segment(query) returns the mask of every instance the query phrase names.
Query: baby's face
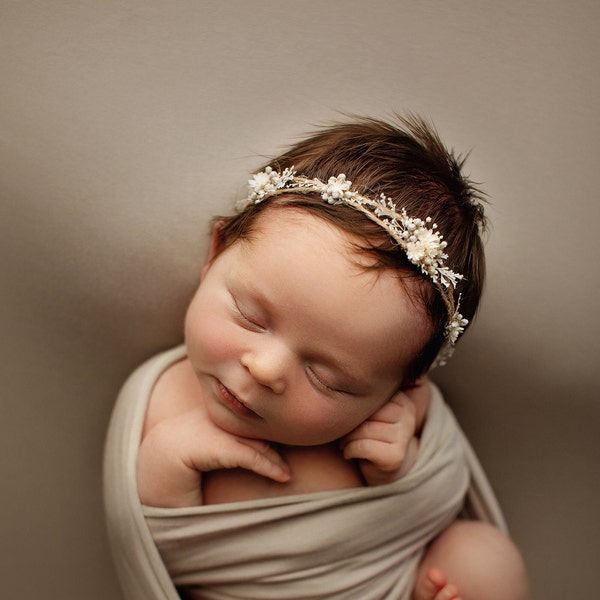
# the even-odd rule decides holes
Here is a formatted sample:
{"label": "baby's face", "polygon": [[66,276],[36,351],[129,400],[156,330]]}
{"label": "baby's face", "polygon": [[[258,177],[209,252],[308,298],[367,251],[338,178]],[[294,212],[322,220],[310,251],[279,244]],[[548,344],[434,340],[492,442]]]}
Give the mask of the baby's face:
{"label": "baby's face", "polygon": [[405,366],[425,342],[428,331],[423,309],[416,307],[395,274],[388,270],[365,270],[356,263],[363,259],[350,249],[348,234],[309,213],[295,209],[266,210],[259,218],[256,233],[251,240],[238,241],[211,257],[203,272],[203,279],[186,315],[186,341],[189,359],[196,372],[211,419],[221,428],[236,435],[294,445],[316,445],[334,441],[353,430],[389,399],[400,386]]}

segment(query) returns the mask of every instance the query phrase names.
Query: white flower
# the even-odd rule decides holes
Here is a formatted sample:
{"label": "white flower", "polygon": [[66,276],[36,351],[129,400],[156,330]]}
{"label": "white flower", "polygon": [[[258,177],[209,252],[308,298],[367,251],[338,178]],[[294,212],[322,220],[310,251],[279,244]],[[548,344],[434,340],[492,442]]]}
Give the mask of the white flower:
{"label": "white flower", "polygon": [[265,195],[274,191],[280,186],[281,181],[279,172],[274,171],[271,167],[267,167],[265,171],[255,174],[252,179],[248,181],[249,186],[251,191],[250,195],[251,199],[260,201]]}
{"label": "white flower", "polygon": [[406,253],[408,258],[413,264],[424,267],[432,266],[436,267],[438,262],[443,257],[441,237],[438,233],[426,227],[418,227],[410,236],[406,244]]}
{"label": "white flower", "polygon": [[452,344],[456,343],[458,339],[459,335],[463,333],[465,328],[469,321],[462,316],[457,310],[451,319],[446,326],[446,337],[448,341]]}
{"label": "white flower", "polygon": [[327,200],[331,204],[338,200],[343,200],[349,192],[351,185],[351,181],[347,181],[345,174],[341,174],[336,177],[330,177],[326,187],[322,194],[323,199]]}

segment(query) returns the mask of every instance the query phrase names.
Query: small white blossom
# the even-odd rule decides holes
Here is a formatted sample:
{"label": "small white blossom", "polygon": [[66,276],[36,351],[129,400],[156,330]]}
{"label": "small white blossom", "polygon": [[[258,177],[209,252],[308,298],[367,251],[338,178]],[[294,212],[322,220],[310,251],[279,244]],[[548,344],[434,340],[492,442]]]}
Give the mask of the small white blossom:
{"label": "small white blossom", "polygon": [[331,204],[344,199],[349,191],[351,186],[351,181],[347,181],[345,174],[341,174],[336,177],[330,177],[326,187],[322,194],[322,197]]}
{"label": "small white blossom", "polygon": [[450,342],[451,344],[455,344],[458,339],[459,335],[463,333],[465,328],[468,324],[469,321],[462,316],[457,310],[451,319],[446,326],[446,337]]}
{"label": "small white blossom", "polygon": [[265,195],[271,193],[277,189],[281,180],[278,172],[274,171],[271,167],[267,167],[265,171],[255,174],[252,179],[248,181],[250,189],[250,200],[259,201],[263,199]]}
{"label": "small white blossom", "polygon": [[415,230],[415,234],[407,244],[406,252],[410,261],[418,265],[424,262],[431,264],[438,261],[443,253],[439,234],[426,227],[421,227]]}

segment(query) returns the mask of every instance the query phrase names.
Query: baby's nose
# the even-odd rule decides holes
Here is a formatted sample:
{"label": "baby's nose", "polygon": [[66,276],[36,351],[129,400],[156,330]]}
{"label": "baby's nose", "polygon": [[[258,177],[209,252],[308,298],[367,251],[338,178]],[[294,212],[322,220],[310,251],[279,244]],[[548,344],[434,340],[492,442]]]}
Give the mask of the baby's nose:
{"label": "baby's nose", "polygon": [[244,354],[241,360],[242,364],[249,372],[254,379],[263,386],[267,387],[277,394],[281,394],[285,391],[286,385],[286,374],[289,368],[289,359],[288,354],[285,348],[275,344],[266,345],[266,347],[256,348]]}

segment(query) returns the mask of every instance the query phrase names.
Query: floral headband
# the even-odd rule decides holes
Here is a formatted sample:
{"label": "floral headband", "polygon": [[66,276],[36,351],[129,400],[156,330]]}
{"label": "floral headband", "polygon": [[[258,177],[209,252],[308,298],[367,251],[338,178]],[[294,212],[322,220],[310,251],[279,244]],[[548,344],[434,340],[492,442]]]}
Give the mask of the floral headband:
{"label": "floral headband", "polygon": [[448,318],[444,333],[444,343],[434,364],[438,366],[443,365],[450,356],[459,337],[463,332],[468,322],[459,312],[459,298],[454,299],[454,289],[464,276],[449,269],[444,263],[448,256],[444,251],[447,244],[430,217],[423,219],[409,217],[403,207],[399,213],[392,200],[383,194],[374,199],[362,195],[351,189],[351,183],[344,174],[329,178],[328,182],[297,176],[292,167],[279,172],[268,166],[265,171],[255,174],[249,182],[249,192],[247,197],[238,204],[238,209],[243,210],[252,205],[259,204],[272,197],[290,193],[303,194],[318,193],[327,204],[346,205],[360,212],[381,226],[405,252],[409,261],[420,269],[423,274],[429,277],[440,294],[447,310]]}

